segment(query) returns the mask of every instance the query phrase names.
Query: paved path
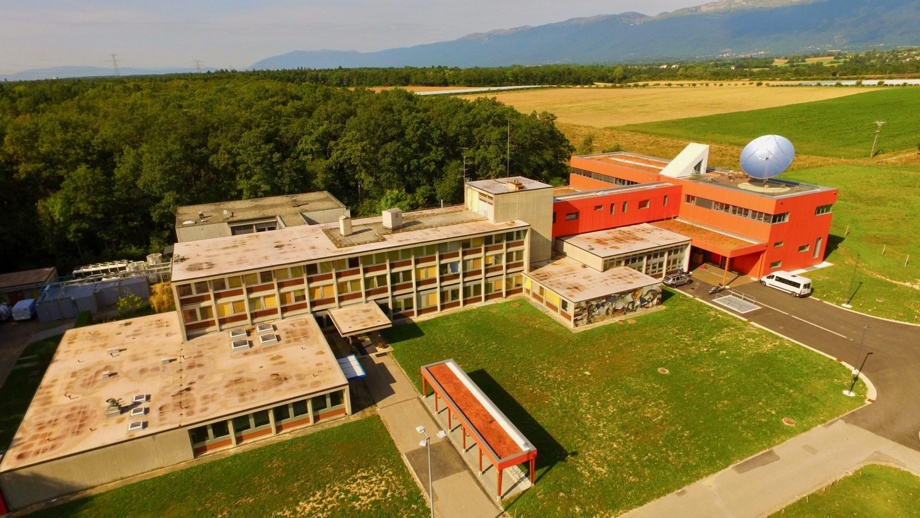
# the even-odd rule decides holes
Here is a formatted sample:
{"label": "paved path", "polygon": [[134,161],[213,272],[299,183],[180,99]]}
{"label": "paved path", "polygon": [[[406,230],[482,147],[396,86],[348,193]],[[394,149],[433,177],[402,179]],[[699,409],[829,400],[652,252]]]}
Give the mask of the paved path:
{"label": "paved path", "polygon": [[443,518],[490,517],[499,516],[503,511],[485,491],[448,439],[438,439],[434,437],[440,427],[426,409],[415,388],[390,355],[373,355],[362,358],[361,362],[367,373],[366,383],[377,405],[378,412],[399,450],[404,456],[427,495],[429,487],[427,449],[418,444],[426,437],[415,430],[421,424],[431,436],[431,463],[435,513]]}
{"label": "paved path", "polygon": [[753,457],[624,515],[629,518],[677,516],[688,518],[740,517],[763,516],[776,511],[867,464],[890,464],[906,469],[920,476],[920,452],[896,443],[841,420],[837,420],[828,425],[815,428]]}

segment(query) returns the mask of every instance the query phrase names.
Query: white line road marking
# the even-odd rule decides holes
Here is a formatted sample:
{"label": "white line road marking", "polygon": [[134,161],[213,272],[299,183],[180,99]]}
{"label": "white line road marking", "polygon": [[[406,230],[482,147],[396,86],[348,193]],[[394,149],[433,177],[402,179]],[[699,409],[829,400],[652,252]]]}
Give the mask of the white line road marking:
{"label": "white line road marking", "polygon": [[760,302],[758,304],[764,307],[769,308],[777,312],[790,317],[817,328],[840,337],[846,339],[850,340],[850,338],[845,335],[841,334],[829,329],[784,311],[764,303]]}

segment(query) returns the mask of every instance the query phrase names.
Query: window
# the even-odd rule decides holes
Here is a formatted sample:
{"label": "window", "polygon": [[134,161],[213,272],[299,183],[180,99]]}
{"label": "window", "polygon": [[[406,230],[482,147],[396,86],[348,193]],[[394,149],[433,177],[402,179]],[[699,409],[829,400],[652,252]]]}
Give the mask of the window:
{"label": "window", "polygon": [[191,285],[187,284],[177,285],[176,288],[179,297],[184,297],[192,295],[192,289]]}
{"label": "window", "polygon": [[775,261],[769,264],[771,269],[778,268],[782,266],[782,262],[781,260],[779,261]]}
{"label": "window", "polygon": [[831,213],[832,209],[832,205],[830,204],[826,205],[818,206],[815,211],[815,215],[820,215],[824,214]]}
{"label": "window", "polygon": [[646,199],[647,200],[641,200],[638,205],[638,209],[641,210],[648,209],[650,205],[650,200]]}
{"label": "window", "polygon": [[567,300],[563,299],[561,301],[561,310],[567,312],[569,308],[569,303]]}
{"label": "window", "polygon": [[442,298],[445,303],[459,300],[459,296],[460,292],[459,288],[452,288],[454,289],[449,289],[444,292]]}
{"label": "window", "polygon": [[317,264],[310,264],[306,265],[306,274],[309,275],[315,275],[319,273],[319,269]]}
{"label": "window", "polygon": [[254,428],[258,428],[266,426],[270,424],[269,414],[268,410],[262,410],[264,411],[259,411],[252,414],[252,420]]}
{"label": "window", "polygon": [[810,247],[809,243],[798,247],[798,252],[801,253],[809,251]]}
{"label": "window", "polygon": [[246,313],[245,305],[244,301],[240,300],[239,301],[225,302],[218,303],[217,308],[218,317],[225,317],[233,315]]}
{"label": "window", "polygon": [[311,399],[312,408],[314,413],[315,413],[328,407],[326,395],[320,395],[322,396],[317,396]]}
{"label": "window", "polygon": [[690,195],[686,195],[685,198],[685,203],[693,205],[697,205],[696,204],[697,199],[696,196]]}
{"label": "window", "polygon": [[603,209],[603,205],[596,205],[594,208],[595,211],[599,211]]}
{"label": "window", "polygon": [[329,394],[329,401],[330,407],[335,407],[340,406],[344,404],[344,391],[338,391]]}
{"label": "window", "polygon": [[259,273],[260,282],[264,284],[265,283],[271,283],[273,280],[272,272],[270,271],[264,271]]}
{"label": "window", "polygon": [[482,285],[478,283],[467,285],[463,287],[463,297],[466,299],[474,297],[480,297],[482,294]]}
{"label": "window", "polygon": [[279,269],[274,271],[274,275],[275,279],[280,280],[285,280],[290,278],[290,270],[287,268],[282,268],[284,269]]}
{"label": "window", "polygon": [[566,214],[565,219],[568,221],[577,220],[580,213],[576,212],[571,212]]}
{"label": "window", "polygon": [[287,305],[299,302],[302,302],[306,300],[306,295],[305,290],[301,289],[297,289],[290,292],[281,293],[281,301],[282,305]]}
{"label": "window", "polygon": [[471,272],[478,273],[478,270],[481,270],[482,266],[482,258],[476,258],[472,259],[464,260],[464,272]]}
{"label": "window", "polygon": [[239,434],[251,428],[250,417],[249,415],[244,415],[232,419],[234,432],[237,434]]}
{"label": "window", "polygon": [[360,279],[353,279],[355,280],[344,281],[338,282],[338,290],[339,294],[354,293],[361,292],[361,283]]}
{"label": "window", "polygon": [[227,277],[227,287],[230,289],[238,288],[242,287],[242,278],[238,276]]}
{"label": "window", "polygon": [[773,244],[774,248],[778,248],[783,246],[784,244],[784,242],[782,241],[778,241]]}
{"label": "window", "polygon": [[225,279],[215,279],[211,281],[213,291],[222,291],[227,289],[227,284]]}
{"label": "window", "polygon": [[496,255],[492,255],[486,256],[485,261],[486,266],[501,265],[503,261],[503,254]]}
{"label": "window", "polygon": [[412,281],[412,270],[404,270],[406,271],[394,272],[390,275],[391,284],[398,284]]}
{"label": "window", "polygon": [[256,311],[264,309],[272,309],[277,307],[277,299],[275,295],[270,295],[262,297],[253,297],[249,299],[250,311]]}
{"label": "window", "polygon": [[182,309],[183,321],[186,323],[213,319],[213,308],[209,305],[196,308]]}
{"label": "window", "polygon": [[556,214],[554,211],[552,214],[552,223],[555,224],[556,222]]}
{"label": "window", "polygon": [[311,300],[315,300],[329,298],[334,296],[333,285],[326,285],[324,286],[312,286],[310,289],[310,296]]}
{"label": "window", "polygon": [[408,298],[396,299],[394,302],[394,307],[393,309],[394,313],[411,312],[414,308],[414,297],[406,297]]}
{"label": "window", "polygon": [[772,223],[783,223],[788,221],[789,217],[789,213],[787,211],[786,213],[776,214],[772,216]]}
{"label": "window", "polygon": [[616,212],[616,203],[611,203],[610,206],[610,214],[615,214]]}
{"label": "window", "polygon": [[622,202],[622,207],[621,212],[626,213],[628,208],[628,203],[629,202],[626,201]]}
{"label": "window", "polygon": [[663,200],[663,206],[667,206],[668,204],[669,199],[669,195],[664,195]]}
{"label": "window", "polygon": [[194,290],[196,294],[209,294],[209,289],[207,281],[203,281],[194,283]]}
{"label": "window", "polygon": [[437,270],[435,266],[428,267],[416,268],[416,277],[418,280],[431,279],[435,278],[437,274]]}
{"label": "window", "polygon": [[258,274],[254,273],[250,273],[252,274],[247,274],[243,276],[243,280],[246,285],[251,286],[259,284],[258,278]]}
{"label": "window", "polygon": [[387,286],[387,275],[379,275],[365,278],[365,284],[367,289],[371,289],[383,287]]}

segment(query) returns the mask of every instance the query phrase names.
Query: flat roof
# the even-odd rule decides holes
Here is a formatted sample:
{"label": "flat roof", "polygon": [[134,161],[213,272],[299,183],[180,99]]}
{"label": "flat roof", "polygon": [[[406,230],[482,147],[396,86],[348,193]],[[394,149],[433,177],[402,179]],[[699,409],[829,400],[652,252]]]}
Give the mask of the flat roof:
{"label": "flat roof", "polygon": [[[715,187],[745,192],[772,198],[779,198],[799,195],[805,193],[837,190],[833,188],[772,178],[763,186],[763,180],[749,178],[741,169],[739,164],[739,170],[732,170],[709,167],[707,171],[697,175],[679,177],[678,180],[701,183]],[[583,156],[579,158],[606,163],[612,163],[635,170],[660,174],[662,170],[670,164],[671,160],[626,152]]]}
{"label": "flat roof", "polygon": [[699,240],[705,243],[713,244],[724,248],[728,250],[735,250],[749,247],[764,243],[753,240],[749,240],[739,236],[729,234],[690,223],[677,219],[664,220],[651,223],[653,226],[685,236],[694,240]]}
{"label": "flat roof", "polygon": [[591,190],[582,190],[569,187],[562,189],[558,188],[554,190],[554,201],[566,201],[590,198],[603,195],[642,191],[664,188],[676,188],[673,184],[666,182],[653,182],[651,183],[646,183]]}
{"label": "flat roof", "polygon": [[196,225],[206,225],[220,223],[229,223],[280,217],[286,226],[305,225],[309,223],[301,214],[334,209],[345,209],[344,205],[329,192],[322,191],[279,196],[237,200],[177,207],[176,228],[184,227],[186,221],[192,221]]}
{"label": "flat roof", "polygon": [[574,303],[595,299],[617,293],[622,293],[661,283],[661,281],[628,267],[617,267],[601,272],[586,266],[575,260],[567,257],[559,259],[533,270],[526,275],[557,294],[561,297]]}
{"label": "flat roof", "polygon": [[392,327],[392,323],[376,302],[371,302],[356,304],[329,310],[329,315],[341,336],[345,337]]}
{"label": "flat roof", "polygon": [[690,238],[668,230],[646,223],[558,238],[565,243],[586,251],[601,258],[606,258],[689,242]]}
{"label": "flat roof", "polygon": [[57,272],[55,267],[43,268],[0,274],[0,290],[37,285],[51,282],[56,276]]}
{"label": "flat roof", "polygon": [[342,238],[341,246],[329,238],[338,233],[338,224],[315,225],[292,227],[273,231],[186,242],[176,243],[173,256],[172,281],[178,282],[300,263],[361,255],[365,253],[458,239],[469,236],[527,228],[529,224],[518,219],[493,224],[484,217],[467,211],[461,206],[403,214],[403,225],[396,229],[383,229],[380,217],[352,221],[353,237],[367,233],[369,238]]}
{"label": "flat roof", "polygon": [[538,181],[521,176],[474,181],[468,182],[468,185],[490,194],[496,195],[514,192],[525,191],[529,191],[541,189],[552,189],[552,186]]}
{"label": "flat roof", "polygon": [[[213,333],[183,343],[177,312],[172,312],[67,330],[0,467],[4,471],[24,467],[134,439],[238,414],[346,386],[348,382],[313,316],[274,321],[277,343],[261,346],[256,327],[243,328],[252,347],[233,352],[229,331]],[[106,418],[107,400],[111,398],[121,401],[124,412]],[[134,421],[145,421],[146,427],[128,434],[128,424]],[[147,408],[146,414],[131,418],[130,408]],[[135,395],[146,395],[145,402],[133,404]]]}

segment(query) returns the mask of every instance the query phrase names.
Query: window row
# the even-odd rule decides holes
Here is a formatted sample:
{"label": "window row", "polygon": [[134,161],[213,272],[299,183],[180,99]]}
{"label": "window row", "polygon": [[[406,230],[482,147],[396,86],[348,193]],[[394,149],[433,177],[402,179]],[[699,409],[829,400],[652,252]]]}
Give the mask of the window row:
{"label": "window row", "polygon": [[636,182],[607,175],[577,168],[571,168],[572,173],[582,176],[598,180],[617,185],[626,186],[631,185],[635,185],[639,182]]}

